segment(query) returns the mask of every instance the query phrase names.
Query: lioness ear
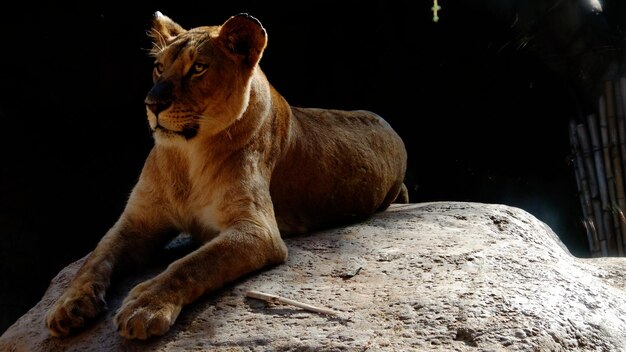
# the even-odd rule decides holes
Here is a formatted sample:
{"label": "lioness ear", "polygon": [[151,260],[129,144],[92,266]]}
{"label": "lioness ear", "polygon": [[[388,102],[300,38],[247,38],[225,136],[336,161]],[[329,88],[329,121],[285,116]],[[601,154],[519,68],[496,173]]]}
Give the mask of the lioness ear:
{"label": "lioness ear", "polygon": [[149,34],[153,41],[152,53],[155,54],[162,50],[166,46],[176,37],[187,31],[167,16],[163,15],[159,10],[153,14],[152,27]]}
{"label": "lioness ear", "polygon": [[229,18],[221,27],[219,37],[223,45],[232,53],[243,58],[244,64],[251,68],[258,63],[267,44],[267,37],[265,29],[257,19],[247,14],[239,14]]}

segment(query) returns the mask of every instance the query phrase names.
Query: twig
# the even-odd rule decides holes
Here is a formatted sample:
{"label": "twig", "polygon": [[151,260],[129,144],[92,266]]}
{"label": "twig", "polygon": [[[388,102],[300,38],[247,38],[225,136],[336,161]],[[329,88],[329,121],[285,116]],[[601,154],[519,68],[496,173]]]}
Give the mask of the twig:
{"label": "twig", "polygon": [[275,295],[252,290],[246,293],[246,296],[252,298],[262,300],[267,302],[274,303],[278,302],[291,305],[310,311],[322,314],[329,315],[339,315],[336,311],[329,309],[317,307],[304,303],[293,300],[283,297]]}

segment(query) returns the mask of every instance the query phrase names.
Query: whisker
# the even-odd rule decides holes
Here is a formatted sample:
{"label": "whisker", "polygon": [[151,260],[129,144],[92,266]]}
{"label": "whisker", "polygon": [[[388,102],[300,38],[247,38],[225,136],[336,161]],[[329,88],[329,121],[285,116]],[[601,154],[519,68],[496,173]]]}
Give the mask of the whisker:
{"label": "whisker", "polygon": [[214,120],[217,120],[215,118],[210,116],[199,114],[195,114],[193,115],[194,119],[194,122],[198,123],[200,125],[208,125],[212,124]]}

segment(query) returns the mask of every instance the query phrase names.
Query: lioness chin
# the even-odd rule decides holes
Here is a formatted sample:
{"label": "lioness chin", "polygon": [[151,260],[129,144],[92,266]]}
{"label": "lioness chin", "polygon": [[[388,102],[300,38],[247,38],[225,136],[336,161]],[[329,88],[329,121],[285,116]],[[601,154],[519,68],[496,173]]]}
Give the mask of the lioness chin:
{"label": "lioness chin", "polygon": [[404,180],[407,157],[403,141],[382,118],[368,111],[346,111],[292,107],[270,84],[258,65],[268,40],[265,30],[257,19],[245,14],[233,16],[222,25],[185,29],[157,11],[153,20],[151,35],[154,45],[151,53],[155,59],[152,88],[145,99],[148,120],[155,142],[121,216],[93,250],[64,293],[50,309],[45,322],[53,336],[66,336],[76,331],[105,308],[105,294],[113,274],[137,267],[179,233],[189,233],[203,245],[172,263],[159,275],[134,287],[123,302],[115,317],[120,334],[129,339],[144,339],[167,332],[183,307],[205,294],[254,271],[286,261],[287,249],[281,236],[359,221],[387,208],[393,202],[409,202]]}

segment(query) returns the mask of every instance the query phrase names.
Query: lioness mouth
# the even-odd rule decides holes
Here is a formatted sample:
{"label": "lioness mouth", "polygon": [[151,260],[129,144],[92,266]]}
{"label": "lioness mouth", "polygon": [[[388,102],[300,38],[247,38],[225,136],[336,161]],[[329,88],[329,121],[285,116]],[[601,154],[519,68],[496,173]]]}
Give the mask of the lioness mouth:
{"label": "lioness mouth", "polygon": [[178,131],[170,130],[158,124],[154,128],[153,132],[160,131],[163,133],[167,134],[171,134],[183,136],[186,140],[189,140],[196,136],[198,132],[198,127],[200,126],[193,125],[184,127],[181,131]]}

